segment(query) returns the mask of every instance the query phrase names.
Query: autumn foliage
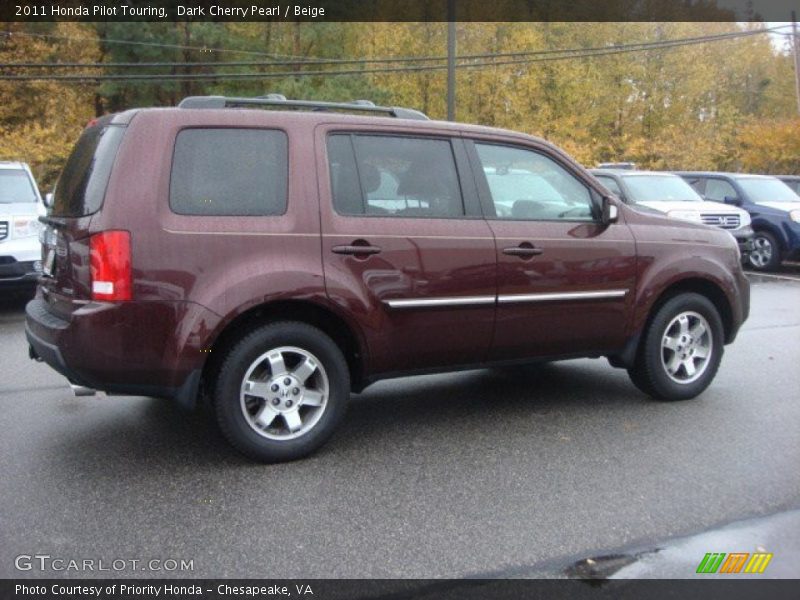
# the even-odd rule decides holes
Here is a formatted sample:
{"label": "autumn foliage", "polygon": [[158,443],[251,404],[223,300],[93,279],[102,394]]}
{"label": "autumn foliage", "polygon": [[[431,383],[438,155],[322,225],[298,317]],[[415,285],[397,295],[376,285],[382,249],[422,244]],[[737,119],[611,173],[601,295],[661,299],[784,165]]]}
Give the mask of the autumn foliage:
{"label": "autumn foliage", "polygon": [[[790,56],[764,34],[724,41],[578,59],[529,56],[531,61],[489,66],[468,58],[457,71],[457,120],[519,130],[555,141],[587,166],[602,161],[633,161],[645,169],[733,169],[758,172],[800,173],[800,128],[794,94],[794,75]],[[197,23],[61,23],[42,26],[3,24],[5,35],[0,35],[0,63],[39,62],[175,62],[179,65],[134,72],[163,74],[264,73],[264,79],[142,82],[108,81],[100,83],[0,81],[0,160],[22,160],[31,164],[44,189],[51,187],[75,139],[91,116],[138,106],[173,105],[189,94],[259,95],[275,91],[288,97],[333,100],[369,99],[375,102],[417,108],[438,119],[446,116],[446,74],[444,70],[369,72],[377,67],[407,67],[418,63],[302,67],[304,58],[381,58],[401,56],[443,56],[446,46],[446,23]],[[584,48],[603,48],[736,32],[761,26],[724,23],[458,23],[458,56]],[[349,75],[267,76],[282,71],[346,70]],[[236,60],[262,61],[258,66],[181,66],[188,62],[219,62]],[[85,68],[61,69],[59,74],[88,72]],[[42,73],[15,67],[6,73]],[[132,73],[116,68],[91,73]]]}

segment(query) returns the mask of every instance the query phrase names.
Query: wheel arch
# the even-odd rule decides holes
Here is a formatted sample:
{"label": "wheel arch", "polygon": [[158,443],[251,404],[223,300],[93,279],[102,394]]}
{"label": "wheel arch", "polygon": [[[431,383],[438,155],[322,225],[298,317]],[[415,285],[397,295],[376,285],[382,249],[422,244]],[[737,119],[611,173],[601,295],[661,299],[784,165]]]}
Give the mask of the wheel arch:
{"label": "wheel arch", "polygon": [[723,324],[725,340],[727,344],[733,329],[734,316],[732,307],[723,288],[711,280],[699,277],[692,277],[673,282],[662,291],[650,307],[645,327],[649,327],[655,314],[670,299],[682,293],[696,293],[707,298],[717,309]]}
{"label": "wheel arch", "polygon": [[296,321],[316,327],[332,338],[342,351],[347,362],[351,380],[351,388],[355,391],[359,391],[363,388],[365,379],[364,370],[366,348],[357,330],[332,309],[314,302],[302,300],[276,300],[253,306],[230,319],[215,335],[208,345],[209,355],[202,368],[202,382],[205,389],[226,355],[225,350],[251,328],[278,321]]}
{"label": "wheel arch", "polygon": [[761,232],[765,232],[770,234],[777,240],[779,247],[778,249],[782,255],[788,250],[788,240],[786,234],[781,227],[768,219],[761,218],[757,218],[752,221],[751,226],[755,233]]}
{"label": "wheel arch", "polygon": [[730,343],[735,332],[733,308],[722,286],[714,281],[702,277],[692,276],[673,281],[664,287],[646,309],[646,317],[641,328],[631,337],[628,343],[620,354],[608,358],[613,366],[628,368],[633,365],[640,348],[643,335],[647,330],[659,309],[669,300],[682,293],[696,293],[708,299],[715,307],[719,313],[723,326],[725,344]]}

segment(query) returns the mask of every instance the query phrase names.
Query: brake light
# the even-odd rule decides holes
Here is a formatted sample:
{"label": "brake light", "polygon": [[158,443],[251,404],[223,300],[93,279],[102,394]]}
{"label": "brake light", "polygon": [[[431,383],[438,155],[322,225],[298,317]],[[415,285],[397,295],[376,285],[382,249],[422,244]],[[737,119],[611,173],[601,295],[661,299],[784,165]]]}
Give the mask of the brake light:
{"label": "brake light", "polygon": [[107,231],[90,236],[90,264],[92,299],[103,301],[126,301],[131,299],[132,286],[131,281],[131,262],[130,233],[126,231]]}

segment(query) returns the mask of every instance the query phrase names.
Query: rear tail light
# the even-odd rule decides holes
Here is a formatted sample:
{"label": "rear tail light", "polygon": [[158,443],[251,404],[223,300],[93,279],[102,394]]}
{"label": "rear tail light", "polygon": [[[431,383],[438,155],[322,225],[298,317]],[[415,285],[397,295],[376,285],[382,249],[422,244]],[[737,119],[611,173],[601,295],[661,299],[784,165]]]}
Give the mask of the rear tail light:
{"label": "rear tail light", "polygon": [[131,299],[132,286],[131,281],[131,258],[130,233],[126,231],[107,231],[90,236],[90,243],[91,287],[93,300],[108,301],[126,301]]}

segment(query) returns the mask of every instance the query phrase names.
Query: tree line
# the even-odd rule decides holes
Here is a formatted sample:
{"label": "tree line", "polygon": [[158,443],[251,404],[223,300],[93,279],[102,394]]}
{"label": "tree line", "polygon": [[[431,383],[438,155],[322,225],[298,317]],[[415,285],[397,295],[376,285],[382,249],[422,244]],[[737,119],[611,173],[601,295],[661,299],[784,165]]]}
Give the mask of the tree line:
{"label": "tree line", "polygon": [[[763,24],[707,23],[458,23],[457,120],[508,128],[540,136],[558,144],[587,166],[606,161],[632,161],[642,168],[735,170],[780,173],[800,173],[800,124],[794,92],[794,73],[790,52],[766,34],[742,35]],[[210,94],[253,96],[272,92],[295,98],[341,101],[356,99],[416,108],[437,119],[446,116],[446,23],[62,23],[1,25],[0,36],[0,160],[21,160],[30,163],[43,188],[50,189],[83,126],[94,116],[140,106],[171,106],[187,95]],[[83,80],[11,78],[11,76],[88,76]],[[21,63],[37,65],[68,64],[77,66],[13,66]]]}

